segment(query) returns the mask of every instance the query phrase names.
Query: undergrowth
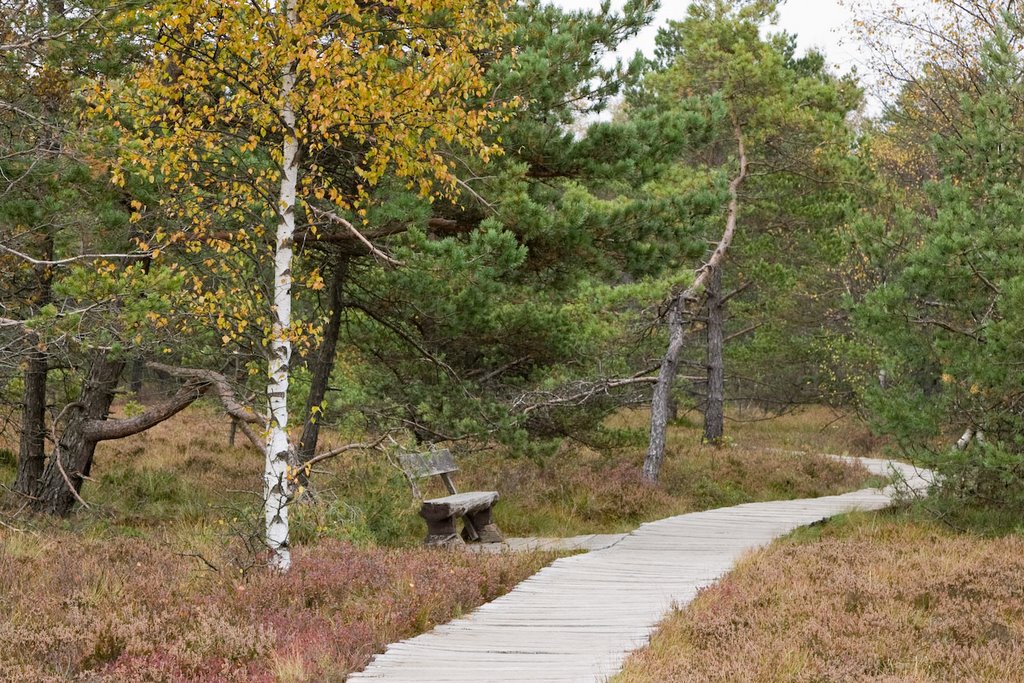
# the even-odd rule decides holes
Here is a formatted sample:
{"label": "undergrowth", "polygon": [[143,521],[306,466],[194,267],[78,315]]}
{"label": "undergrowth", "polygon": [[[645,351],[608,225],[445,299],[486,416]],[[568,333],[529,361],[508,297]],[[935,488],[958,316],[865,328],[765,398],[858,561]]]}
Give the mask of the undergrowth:
{"label": "undergrowth", "polygon": [[342,681],[347,673],[363,667],[386,643],[405,638],[444,622],[500,595],[553,559],[552,554],[526,553],[497,556],[412,549],[366,548],[332,540],[298,550],[291,573],[234,572],[212,542],[203,547],[204,558],[222,566],[214,572],[196,558],[175,553],[179,539],[157,531],[145,538],[91,538],[69,532],[40,534],[0,532],[0,596],[6,613],[0,624],[0,680],[39,683],[73,680],[119,683],[130,681]]}

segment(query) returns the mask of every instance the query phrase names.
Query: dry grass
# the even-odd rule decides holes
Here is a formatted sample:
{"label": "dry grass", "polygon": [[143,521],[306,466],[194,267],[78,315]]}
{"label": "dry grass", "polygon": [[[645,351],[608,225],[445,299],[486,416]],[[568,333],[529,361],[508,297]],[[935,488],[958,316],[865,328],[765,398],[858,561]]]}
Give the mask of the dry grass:
{"label": "dry grass", "polygon": [[668,618],[646,649],[631,657],[615,683],[668,682],[847,682],[860,681],[920,683],[1024,681],[1024,538],[1017,536],[991,539],[955,534],[938,525],[891,514],[855,515],[774,545],[746,560],[721,583],[702,592],[690,606]]}
{"label": "dry grass", "polygon": [[499,508],[506,531],[516,535],[566,536],[589,533],[610,533],[631,530],[642,522],[689,512],[755,501],[822,496],[853,490],[868,485],[870,477],[864,469],[818,456],[796,456],[737,446],[723,449],[682,444],[678,438],[667,449],[659,486],[644,486],[640,480],[643,448],[630,447],[601,452],[583,446],[566,444],[557,455],[542,461],[481,456],[488,464],[477,464],[465,479],[471,486],[501,491],[503,500]]}
{"label": "dry grass", "polygon": [[[877,455],[885,444],[884,440],[872,434],[869,428],[854,415],[838,413],[827,407],[809,406],[778,416],[763,411],[754,406],[739,405],[731,407],[727,413],[725,428],[727,441],[735,445],[752,449],[770,447],[786,450],[864,456]],[[681,415],[669,431],[669,442],[687,446],[699,440],[701,422],[699,413],[691,412]],[[634,409],[620,412],[606,422],[612,427],[645,430],[649,427],[649,411],[645,409]]]}
{"label": "dry grass", "polygon": [[[866,470],[812,455],[795,456],[778,451],[863,453],[863,428],[838,420],[827,410],[813,409],[769,421],[749,410],[738,412],[728,425],[733,443],[725,449],[700,445],[700,426],[682,421],[671,427],[660,486],[642,486],[638,478],[646,444],[646,414],[641,411],[623,412],[608,421],[609,443],[597,449],[569,440],[552,456],[528,458],[500,448],[457,454],[463,470],[455,477],[461,490],[496,489],[503,495],[497,511],[499,524],[510,534],[557,536],[626,531],[645,521],[685,512],[761,500],[822,496],[852,490],[872,483]],[[82,494],[93,508],[74,517],[70,529],[146,533],[155,526],[183,522],[204,527],[258,516],[262,455],[247,447],[241,434],[235,447],[227,445],[229,422],[215,410],[196,408],[135,437],[99,444],[90,481]],[[320,503],[294,509],[294,540],[300,544],[325,538],[399,546],[416,545],[425,531],[405,476],[386,455],[355,452],[325,464],[315,477]],[[426,495],[443,494],[437,479],[422,484]],[[0,478],[13,479],[13,469],[0,462]],[[346,442],[344,435],[326,433],[327,442]]]}
{"label": "dry grass", "polygon": [[814,408],[773,420],[752,410],[734,412],[727,427],[731,444],[723,448],[701,445],[701,424],[684,419],[671,426],[659,487],[642,486],[638,477],[647,445],[648,413],[644,410],[623,411],[607,421],[615,447],[592,448],[569,440],[551,457],[530,460],[510,454],[484,453],[462,457],[468,469],[460,479],[468,486],[498,490],[502,493],[501,520],[509,532],[518,535],[568,536],[589,533],[611,533],[630,530],[642,522],[694,511],[757,501],[811,497],[840,493],[878,483],[862,468],[815,455],[794,455],[783,451],[869,455],[878,454],[866,428],[848,419],[838,420],[828,409]]}

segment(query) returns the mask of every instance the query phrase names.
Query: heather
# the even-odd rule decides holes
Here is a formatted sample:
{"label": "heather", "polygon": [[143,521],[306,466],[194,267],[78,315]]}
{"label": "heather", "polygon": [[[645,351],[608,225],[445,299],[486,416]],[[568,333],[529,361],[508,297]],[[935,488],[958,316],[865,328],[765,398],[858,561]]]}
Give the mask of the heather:
{"label": "heather", "polygon": [[993,538],[955,531],[938,522],[909,513],[857,514],[806,530],[748,558],[724,580],[700,593],[693,603],[667,618],[647,649],[633,655],[616,682],[729,682],[896,681],[911,683],[1024,681],[1024,539],[1019,534]]}
{"label": "heather", "polygon": [[500,595],[553,559],[551,555],[531,553],[499,556],[407,549],[362,548],[333,540],[298,550],[292,573],[213,571],[194,558],[175,552],[175,540],[160,532],[143,539],[105,536],[86,538],[69,533],[21,534],[4,531],[0,547],[0,585],[6,618],[0,625],[0,680],[34,682],[66,680],[99,681],[341,681],[349,671],[362,667],[383,645],[440,624]]}
{"label": "heather", "polygon": [[[295,567],[285,576],[266,571],[259,537],[258,482],[251,474],[262,455],[242,444],[228,442],[229,424],[215,410],[199,406],[142,434],[100,446],[85,497],[88,506],[62,522],[28,516],[19,498],[8,497],[0,540],[0,595],[7,617],[0,627],[0,679],[18,681],[78,680],[101,681],[331,681],[361,667],[386,644],[450,620],[503,593],[554,559],[550,554],[477,555],[420,548],[424,527],[408,482],[385,453],[348,454],[317,466],[313,481],[315,499],[293,506]],[[811,495],[857,488],[872,481],[864,470],[831,460],[753,448],[758,441],[786,450],[812,448],[855,451],[849,423],[835,428],[831,412],[817,409],[763,423],[755,413],[737,412],[737,444],[727,448],[699,447],[698,428],[681,420],[669,430],[671,455],[659,486],[640,486],[638,475],[643,447],[636,442],[641,413],[618,413],[605,427],[616,439],[599,447],[567,442],[546,457],[527,457],[493,445],[460,450],[461,471],[455,478],[461,488],[493,487],[502,493],[495,517],[508,535],[568,535],[607,530],[625,530],[650,518],[750,500]],[[9,460],[0,463],[4,477],[13,471]],[[340,441],[344,436],[329,430],[324,438]]]}

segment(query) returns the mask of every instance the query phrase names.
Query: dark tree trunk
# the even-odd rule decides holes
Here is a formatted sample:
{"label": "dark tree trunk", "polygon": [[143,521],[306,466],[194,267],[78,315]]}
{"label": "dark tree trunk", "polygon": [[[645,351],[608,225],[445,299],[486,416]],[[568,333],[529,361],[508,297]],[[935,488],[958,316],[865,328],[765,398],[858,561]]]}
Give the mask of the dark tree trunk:
{"label": "dark tree trunk", "polygon": [[[37,495],[45,466],[46,409],[49,359],[37,335],[31,332],[27,337],[31,348],[28,353],[24,375],[24,388],[19,449],[16,478],[13,487],[16,492],[31,496]],[[39,280],[39,287],[32,303],[37,309],[51,302],[53,273],[50,266],[38,265],[35,270]],[[40,145],[43,155],[52,156],[57,154],[60,141],[56,127],[44,126],[41,130]],[[38,7],[49,22],[62,17],[65,13],[64,0],[44,0]],[[42,227],[41,259],[47,261],[54,259],[54,235],[52,227]],[[45,118],[49,121],[54,120],[60,105],[50,95],[42,100]]]}
{"label": "dark tree trunk", "polygon": [[724,436],[724,310],[725,303],[722,290],[722,264],[720,263],[710,275],[707,286],[707,347],[706,351],[707,371],[707,397],[704,414],[704,441],[713,444],[720,444]]}
{"label": "dark tree trunk", "polygon": [[[344,309],[343,292],[349,264],[348,256],[342,255],[335,266],[328,292],[329,313],[323,332],[323,339],[311,364],[310,389],[306,405],[306,418],[296,454],[299,463],[306,463],[314,456],[318,442],[320,426],[323,419],[321,408],[329,386],[329,382],[334,363]],[[305,473],[300,473],[301,483],[305,483]]]}
{"label": "dark tree trunk", "polygon": [[[18,463],[14,491],[30,496],[36,496],[45,464],[46,408],[49,358],[36,334],[30,333],[27,340],[32,347],[28,353],[24,375],[24,389]],[[38,266],[37,271],[39,279],[39,288],[33,304],[38,308],[50,303],[52,291],[52,269],[47,266]],[[45,227],[43,233],[42,256],[43,260],[52,260],[54,253],[53,231]]]}
{"label": "dark tree trunk", "polygon": [[141,391],[143,383],[143,377],[145,366],[145,361],[141,357],[133,360],[131,366],[129,384],[129,391],[137,395]]}
{"label": "dark tree trunk", "polygon": [[32,506],[38,511],[66,517],[72,511],[82,486],[83,476],[88,476],[91,466],[97,440],[87,438],[86,430],[92,421],[101,421],[106,419],[115,396],[115,390],[125,365],[123,361],[110,359],[105,353],[94,358],[76,404],[69,406],[65,425],[43,473],[37,499]]}
{"label": "dark tree trunk", "polygon": [[14,491],[31,496],[36,496],[45,465],[45,442],[46,426],[45,419],[48,367],[48,356],[43,352],[33,348],[28,357],[24,378],[25,387],[24,391],[19,453]]}

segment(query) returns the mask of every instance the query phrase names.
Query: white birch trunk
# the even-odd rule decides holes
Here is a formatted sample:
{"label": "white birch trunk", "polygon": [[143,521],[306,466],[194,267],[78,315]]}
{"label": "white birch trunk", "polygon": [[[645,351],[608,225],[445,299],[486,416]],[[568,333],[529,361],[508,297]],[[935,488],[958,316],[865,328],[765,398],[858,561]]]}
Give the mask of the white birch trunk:
{"label": "white birch trunk", "polygon": [[[295,225],[295,208],[298,179],[298,143],[295,128],[295,116],[291,99],[296,79],[293,65],[289,61],[282,70],[281,117],[285,124],[279,205],[280,221],[276,234],[273,298],[273,317],[268,374],[269,430],[267,439],[264,477],[266,542],[272,554],[271,565],[281,571],[287,571],[291,563],[289,544],[288,505],[290,498],[288,417],[287,396],[289,382],[291,347],[289,336],[291,320],[291,274],[292,248]],[[297,22],[295,0],[281,0],[289,28]]]}

